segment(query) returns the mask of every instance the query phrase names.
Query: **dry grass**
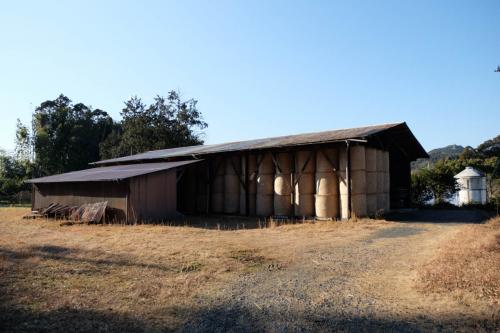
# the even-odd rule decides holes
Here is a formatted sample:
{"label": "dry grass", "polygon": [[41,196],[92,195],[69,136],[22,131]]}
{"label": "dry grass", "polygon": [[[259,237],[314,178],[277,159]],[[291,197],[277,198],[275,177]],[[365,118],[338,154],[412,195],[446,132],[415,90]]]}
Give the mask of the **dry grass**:
{"label": "dry grass", "polygon": [[386,227],[387,222],[369,221],[354,223],[342,223],[328,222],[288,225],[274,228],[230,231],[188,227],[162,226],[77,225],[63,228],[56,221],[20,219],[29,210],[20,208],[1,208],[0,213],[0,320],[6,328],[20,330],[19,323],[23,323],[22,331],[64,330],[67,321],[77,321],[79,330],[93,330],[105,323],[114,329],[132,330],[137,327],[174,329],[190,318],[188,313],[193,313],[203,306],[198,300],[203,296],[211,295],[237,276],[253,270],[281,269],[294,263],[296,253],[301,253],[315,246],[326,245],[333,241],[341,242],[349,236],[356,237],[360,230]]}
{"label": "dry grass", "polygon": [[466,304],[472,304],[474,299],[487,299],[492,305],[500,307],[500,216],[489,220],[486,224],[472,225],[467,226],[442,248],[436,256],[419,270],[421,289],[426,292],[450,293]]}

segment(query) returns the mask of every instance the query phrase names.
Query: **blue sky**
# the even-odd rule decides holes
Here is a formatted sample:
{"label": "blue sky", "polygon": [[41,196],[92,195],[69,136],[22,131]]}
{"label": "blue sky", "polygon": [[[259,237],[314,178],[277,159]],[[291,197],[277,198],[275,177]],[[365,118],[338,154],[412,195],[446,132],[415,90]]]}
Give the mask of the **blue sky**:
{"label": "blue sky", "polygon": [[104,109],[117,120],[124,101],[134,94],[149,102],[156,94],[165,95],[170,89],[179,89],[185,97],[199,99],[199,108],[209,125],[205,137],[207,143],[213,143],[400,121],[406,121],[427,150],[453,143],[474,146],[500,133],[500,73],[492,72],[500,62],[500,1],[129,1],[7,1],[0,6],[0,147],[11,150],[14,145],[16,117],[27,123],[35,106],[62,93],[73,100]]}

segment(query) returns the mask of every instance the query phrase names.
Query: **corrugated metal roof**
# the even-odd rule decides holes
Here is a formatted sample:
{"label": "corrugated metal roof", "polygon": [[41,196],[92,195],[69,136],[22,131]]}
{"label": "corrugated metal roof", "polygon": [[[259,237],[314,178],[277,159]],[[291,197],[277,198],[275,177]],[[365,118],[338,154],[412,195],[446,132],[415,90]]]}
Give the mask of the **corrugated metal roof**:
{"label": "corrugated metal roof", "polygon": [[122,165],[99,167],[77,171],[56,175],[32,179],[25,182],[29,183],[49,183],[72,182],[110,181],[116,181],[165,170],[171,169],[189,164],[198,162],[201,160],[191,160],[187,161],[168,162]]}
{"label": "corrugated metal roof", "polygon": [[147,160],[163,159],[177,157],[188,157],[209,154],[236,151],[255,150],[323,143],[339,141],[349,139],[363,139],[382,132],[398,127],[408,131],[407,137],[415,141],[414,145],[417,152],[415,157],[427,157],[426,153],[415,138],[405,123],[398,123],[386,124],[363,127],[353,128],[303,134],[261,139],[206,145],[191,146],[151,151],[139,154],[96,162],[93,164],[103,164],[120,163]]}

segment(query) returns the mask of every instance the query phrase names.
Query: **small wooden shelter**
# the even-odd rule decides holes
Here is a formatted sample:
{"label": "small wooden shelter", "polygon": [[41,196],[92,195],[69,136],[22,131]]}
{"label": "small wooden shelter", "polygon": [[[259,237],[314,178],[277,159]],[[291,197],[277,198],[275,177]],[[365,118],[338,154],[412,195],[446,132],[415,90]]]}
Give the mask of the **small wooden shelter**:
{"label": "small wooden shelter", "polygon": [[71,206],[79,206],[87,204],[107,201],[107,208],[108,220],[125,221],[129,223],[151,220],[164,220],[178,216],[177,207],[177,172],[188,165],[198,162],[194,160],[189,161],[165,162],[108,166],[78,171],[57,175],[33,179],[27,181],[33,184],[32,199],[32,210],[38,210],[48,206],[53,203]]}

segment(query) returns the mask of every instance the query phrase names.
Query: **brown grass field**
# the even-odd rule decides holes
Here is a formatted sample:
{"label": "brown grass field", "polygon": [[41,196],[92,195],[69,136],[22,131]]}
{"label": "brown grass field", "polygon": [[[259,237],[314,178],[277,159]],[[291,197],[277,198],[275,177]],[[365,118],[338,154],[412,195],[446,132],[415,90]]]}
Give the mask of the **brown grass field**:
{"label": "brown grass field", "polygon": [[24,208],[1,208],[0,216],[0,331],[51,331],[109,332],[120,331],[287,331],[291,330],[322,331],[365,331],[464,330],[495,331],[499,326],[499,223],[483,225],[450,225],[410,224],[370,220],[351,222],[320,222],[251,229],[221,230],[183,226],[60,225],[56,221],[20,219],[28,210]]}
{"label": "brown grass field", "polygon": [[420,271],[421,289],[425,292],[450,293],[466,304],[473,304],[476,299],[486,299],[493,305],[500,305],[500,216],[489,220],[486,224],[465,226],[459,233],[439,250],[435,257],[423,266]]}

